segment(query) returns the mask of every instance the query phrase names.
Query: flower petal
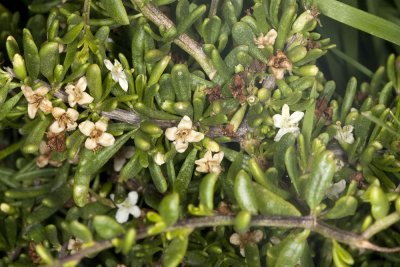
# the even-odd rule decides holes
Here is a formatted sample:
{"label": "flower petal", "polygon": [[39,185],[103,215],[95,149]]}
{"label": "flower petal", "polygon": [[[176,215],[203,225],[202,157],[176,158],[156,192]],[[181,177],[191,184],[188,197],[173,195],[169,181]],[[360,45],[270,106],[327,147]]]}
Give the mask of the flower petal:
{"label": "flower petal", "polygon": [[116,59],[114,59],[114,67],[117,67],[119,71],[122,70],[122,66],[120,62]]}
{"label": "flower petal", "polygon": [[53,107],[52,106],[52,102],[50,101],[46,98],[45,98],[40,102],[39,107],[42,111],[46,113],[50,113],[51,112]]}
{"label": "flower petal", "polygon": [[195,164],[200,165],[208,162],[208,160],[204,157],[202,158],[201,158],[197,160],[195,160]]}
{"label": "flower petal", "polygon": [[123,208],[119,208],[116,213],[115,217],[118,223],[122,223],[120,224],[127,222],[129,217],[129,212],[128,210]]}
{"label": "flower petal", "polygon": [[87,93],[85,92],[83,92],[81,97],[78,102],[81,106],[82,105],[88,104],[93,102],[94,98]]}
{"label": "flower petal", "polygon": [[295,112],[294,113],[290,115],[290,122],[293,123],[297,123],[304,117],[304,113],[302,112],[297,111]]}
{"label": "flower petal", "polygon": [[224,157],[224,152],[220,151],[222,152],[217,153],[213,156],[213,160],[214,160],[219,163],[221,163]]}
{"label": "flower petal", "polygon": [[240,245],[241,243],[241,239],[239,234],[237,233],[235,233],[231,235],[229,240],[231,244],[236,245]]}
{"label": "flower petal", "polygon": [[132,213],[133,217],[138,218],[140,217],[141,213],[141,211],[139,207],[138,206],[134,206],[130,208],[129,211],[131,215]]}
{"label": "flower petal", "polygon": [[63,115],[63,114],[67,112],[63,109],[58,107],[54,107],[52,110],[52,112],[51,112],[54,118],[57,119]]}
{"label": "flower petal", "polygon": [[173,141],[177,140],[176,139],[177,127],[170,127],[172,128],[167,128],[165,132],[165,136],[166,136],[168,140]]}
{"label": "flower petal", "polygon": [[107,130],[108,124],[108,123],[101,119],[95,123],[95,128],[103,132],[105,132]]}
{"label": "flower petal", "polygon": [[204,163],[198,164],[197,162],[196,164],[200,165],[196,167],[196,171],[199,172],[204,173],[208,173],[209,171],[208,165]]}
{"label": "flower petal", "polygon": [[286,104],[285,103],[282,107],[282,114],[283,118],[290,118],[290,109],[288,105]]}
{"label": "flower petal", "polygon": [[22,85],[21,88],[21,90],[26,98],[30,98],[33,94],[32,88],[26,85]]}
{"label": "flower petal", "polygon": [[287,128],[281,128],[277,133],[274,139],[275,142],[278,142],[282,137],[283,136],[287,133],[288,133]]}
{"label": "flower petal", "polygon": [[135,191],[131,191],[128,195],[129,202],[131,205],[135,205],[137,203],[138,199],[138,193]]}
{"label": "flower petal", "polygon": [[85,147],[89,150],[93,150],[97,147],[97,143],[95,139],[93,138],[87,138],[85,142]]}
{"label": "flower petal", "polygon": [[214,173],[219,174],[221,171],[221,166],[217,164],[210,164],[212,165],[208,168],[210,169],[209,171],[210,173]]}
{"label": "flower petal", "polygon": [[274,123],[274,126],[277,128],[282,128],[283,124],[283,116],[279,114],[275,114],[272,118]]}
{"label": "flower petal", "polygon": [[65,92],[68,94],[74,94],[74,92],[75,86],[72,84],[68,84],[65,88]]}
{"label": "flower petal", "polygon": [[68,102],[70,106],[70,107],[74,107],[75,106],[77,102],[76,103],[76,98],[74,94],[69,94],[68,97]]}
{"label": "flower petal", "polygon": [[43,96],[45,95],[49,92],[49,88],[44,86],[42,86],[38,88],[34,91],[34,95],[35,94]]}
{"label": "flower petal", "polygon": [[91,132],[95,129],[95,124],[92,122],[87,120],[79,124],[79,130],[86,136],[90,136]]}
{"label": "flower petal", "polygon": [[34,119],[37,112],[38,108],[35,104],[28,104],[28,115],[30,119]]}
{"label": "flower petal", "polygon": [[70,108],[68,108],[66,112],[68,116],[72,121],[76,121],[77,120],[79,116],[79,112],[77,110]]}
{"label": "flower petal", "polygon": [[263,231],[261,230],[256,230],[250,234],[252,234],[252,241],[256,243],[260,241],[261,241],[261,240],[263,237]]}
{"label": "flower petal", "polygon": [[69,131],[75,130],[77,126],[77,123],[75,122],[71,123],[68,123],[67,126],[66,130]]}
{"label": "flower petal", "polygon": [[192,129],[192,123],[191,119],[187,116],[185,115],[181,120],[179,124],[178,125],[178,129]]}
{"label": "flower petal", "polygon": [[120,76],[119,79],[119,84],[122,89],[126,92],[127,92],[128,88],[128,84],[127,79],[125,73],[122,72],[121,74],[124,74]]}
{"label": "flower petal", "polygon": [[46,166],[47,164],[48,166],[49,160],[49,156],[45,155],[40,155],[40,156],[36,158],[36,165],[40,168],[42,168]]}
{"label": "flower petal", "polygon": [[106,59],[103,61],[107,69],[111,71],[113,70],[114,66],[111,62],[110,60]]}
{"label": "flower petal", "polygon": [[[204,139],[204,134],[199,132],[194,131],[192,130],[189,134],[186,139],[187,142],[198,142]],[[211,151],[210,152],[211,154]]]}
{"label": "flower petal", "polygon": [[108,133],[103,133],[98,139],[98,143],[103,146],[106,147],[110,146],[114,144],[115,140],[114,136]]}
{"label": "flower petal", "polygon": [[277,31],[275,29],[271,29],[266,35],[267,36],[265,36],[268,41],[269,44],[274,45],[275,41],[277,37]]}
{"label": "flower petal", "polygon": [[174,141],[175,148],[178,153],[182,153],[185,152],[188,147],[189,143],[188,145],[188,142]]}
{"label": "flower petal", "polygon": [[77,89],[75,90],[80,90],[82,92],[86,90],[87,86],[87,80],[85,76],[82,76],[78,81],[76,84],[75,88]]}
{"label": "flower petal", "polygon": [[62,125],[60,125],[58,121],[54,121],[50,126],[49,128],[50,132],[58,134],[59,133],[63,132],[65,129],[66,128]]}
{"label": "flower petal", "polygon": [[205,154],[203,158],[207,161],[213,160],[213,158],[212,153],[209,149]]}

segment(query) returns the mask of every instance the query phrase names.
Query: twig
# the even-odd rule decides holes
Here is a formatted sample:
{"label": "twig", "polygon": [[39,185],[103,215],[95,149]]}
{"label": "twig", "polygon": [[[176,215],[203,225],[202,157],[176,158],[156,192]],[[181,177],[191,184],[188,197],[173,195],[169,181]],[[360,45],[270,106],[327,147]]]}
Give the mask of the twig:
{"label": "twig", "polygon": [[[400,251],[400,247],[393,248],[389,248],[377,246],[371,243],[363,235],[359,235],[333,227],[310,216],[298,217],[263,216],[262,216],[261,215],[252,217],[251,226],[258,227],[298,228],[308,229],[322,235],[327,238],[336,240],[340,242],[357,248],[389,253],[398,252]],[[235,216],[222,216],[218,215],[209,217],[193,218],[180,221],[173,226],[164,229],[163,233],[185,228],[190,228],[194,229],[199,228],[221,226],[227,226],[234,225],[235,220]],[[49,267],[63,266],[65,264],[69,262],[78,262],[88,255],[110,248],[113,246],[110,240],[95,242],[94,245],[88,248],[82,250],[75,254],[59,260],[48,266]],[[136,240],[140,240],[149,237],[148,228],[137,231]]]}
{"label": "twig", "polygon": [[400,221],[400,213],[396,212],[394,212],[388,215],[383,218],[378,220],[363,232],[362,236],[367,239],[371,238],[372,236],[381,231]]}
{"label": "twig", "polygon": [[214,17],[217,13],[218,6],[219,4],[219,0],[212,0],[210,6],[209,14],[208,17],[210,18]]}
{"label": "twig", "polygon": [[[193,57],[199,64],[205,72],[210,79],[218,83],[221,79],[211,61],[204,52],[200,44],[188,36],[187,34],[183,33],[177,37],[173,42]],[[137,7],[144,16],[158,26],[167,30],[175,26],[173,22],[154,5],[150,3],[145,4],[140,0],[131,0],[132,3],[137,6]]]}
{"label": "twig", "polygon": [[[138,125],[144,119],[140,115],[133,110],[116,109],[109,112],[102,111],[101,115],[114,120],[123,122],[128,123],[134,125]],[[245,134],[249,133],[251,130],[245,119],[235,133],[235,135],[231,137],[231,142],[240,142],[244,138]],[[210,128],[206,135],[211,138],[221,137],[225,135],[223,128],[216,126]],[[163,129],[176,126],[177,121],[169,120],[151,120]],[[52,94],[56,97],[67,103],[67,97],[63,91],[56,91]],[[195,126],[199,126],[198,122]],[[82,107],[87,108],[86,105]]]}

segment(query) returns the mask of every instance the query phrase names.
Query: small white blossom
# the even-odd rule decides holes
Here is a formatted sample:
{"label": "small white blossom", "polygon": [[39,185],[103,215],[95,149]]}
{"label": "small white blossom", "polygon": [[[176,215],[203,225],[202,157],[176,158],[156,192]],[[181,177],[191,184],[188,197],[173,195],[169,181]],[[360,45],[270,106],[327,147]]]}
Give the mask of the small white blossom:
{"label": "small white blossom", "polygon": [[304,113],[302,112],[296,111],[292,114],[290,116],[290,110],[288,105],[284,104],[282,108],[282,114],[276,114],[273,116],[274,126],[279,129],[279,130],[274,139],[274,141],[278,141],[287,133],[292,133],[297,136],[300,132],[300,130],[298,126],[299,121],[304,117]]}
{"label": "small white blossom", "polygon": [[165,134],[168,139],[174,143],[176,150],[178,153],[182,153],[186,151],[190,142],[197,142],[201,141],[204,137],[204,134],[196,131],[192,130],[192,123],[191,119],[187,116],[185,115],[181,120],[177,127],[173,127],[166,129]]}
{"label": "small white blossom", "polygon": [[346,188],[346,181],[343,179],[336,183],[334,183],[327,189],[326,194],[326,196],[330,199],[334,200],[338,198],[339,194],[341,194]]}
{"label": "small white blossom", "polygon": [[337,122],[335,126],[336,130],[336,134],[335,134],[334,138],[340,142],[343,142],[349,144],[353,144],[354,142],[354,137],[352,132],[354,128],[353,127],[352,125],[347,125],[342,128],[340,122]]}
{"label": "small white blossom", "polygon": [[110,133],[106,133],[107,127],[108,126],[106,122],[102,120],[100,120],[95,123],[94,123],[90,121],[85,121],[79,124],[79,128],[82,133],[88,137],[85,142],[85,147],[90,150],[94,150],[95,149],[100,145],[104,147],[110,146],[114,144],[115,140],[115,139]]}
{"label": "small white blossom", "polygon": [[271,29],[266,35],[261,34],[259,37],[255,38],[254,37],[254,42],[257,46],[258,48],[262,49],[269,45],[274,45],[275,41],[277,37],[277,32],[275,29]]}
{"label": "small white blossom", "polygon": [[153,159],[156,164],[160,166],[164,164],[165,162],[165,154],[161,153],[162,152],[158,152],[154,155]]}
{"label": "small white blossom", "polygon": [[112,79],[116,82],[118,82],[121,88],[125,91],[129,90],[128,89],[128,84],[126,74],[125,74],[121,64],[118,60],[114,59],[114,64],[112,64],[110,60],[106,59],[105,58],[104,63],[107,69],[111,72],[112,76]]}
{"label": "small white blossom", "polygon": [[197,164],[196,171],[204,173],[219,173],[221,172],[221,168],[220,164],[222,161],[224,156],[224,152],[220,151],[222,152],[217,153],[212,156],[212,152],[211,151],[207,151],[204,156],[204,157],[200,159],[195,161],[195,164]]}
{"label": "small white blossom", "polygon": [[68,242],[67,248],[70,252],[70,254],[74,254],[80,251],[82,248],[83,242],[84,244],[83,240],[82,240],[78,238],[70,238]]}
{"label": "small white blossom", "polygon": [[85,91],[87,87],[87,81],[85,76],[84,76],[79,79],[75,85],[71,84],[67,85],[65,90],[68,96],[68,102],[71,107],[74,107],[76,104],[83,105],[91,103],[95,99],[87,93]]}
{"label": "small white blossom", "polygon": [[123,147],[114,157],[113,165],[114,169],[114,171],[119,172],[122,168],[127,160],[133,156],[135,151],[134,147],[130,146],[125,146],[127,147]]}
{"label": "small white blossom", "polygon": [[245,256],[245,246],[248,244],[252,244],[254,245],[261,241],[263,237],[263,232],[260,230],[254,230],[256,231],[243,233],[241,234],[235,233],[230,236],[230,243],[232,244],[240,247],[240,253],[244,258]]}
{"label": "small white blossom", "polygon": [[[141,212],[140,208],[136,205],[138,200],[138,193],[135,191],[133,191],[129,193],[127,198],[121,203],[116,205],[118,209],[118,210],[115,216],[116,220],[120,223],[124,223],[128,220],[129,216],[129,214],[134,215],[132,216],[136,218],[140,217],[141,213]],[[111,194],[110,197],[113,201],[114,199],[114,194]]]}
{"label": "small white blossom", "polygon": [[37,89],[33,91],[31,87],[24,85],[20,87],[28,103],[28,115],[31,119],[35,118],[36,114],[38,110],[39,109],[46,113],[47,113],[51,112],[52,108],[52,103],[47,99],[46,95],[49,91],[50,90],[46,87],[42,86]]}
{"label": "small white blossom", "polygon": [[79,113],[79,112],[74,109],[70,108],[66,110],[63,109],[58,107],[56,107],[52,109],[52,114],[55,119],[55,121],[50,125],[49,130],[54,133],[59,133],[64,131],[65,130],[70,131],[76,129],[77,125],[76,120],[78,119]]}

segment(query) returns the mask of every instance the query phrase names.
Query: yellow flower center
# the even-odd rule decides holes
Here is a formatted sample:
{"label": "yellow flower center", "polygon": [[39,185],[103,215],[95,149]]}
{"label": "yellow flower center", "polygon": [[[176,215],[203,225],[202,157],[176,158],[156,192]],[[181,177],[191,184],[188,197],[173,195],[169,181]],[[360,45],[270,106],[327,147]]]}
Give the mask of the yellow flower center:
{"label": "yellow flower center", "polygon": [[188,136],[191,130],[189,129],[178,129],[176,134],[178,138],[179,139],[186,140],[187,136]]}

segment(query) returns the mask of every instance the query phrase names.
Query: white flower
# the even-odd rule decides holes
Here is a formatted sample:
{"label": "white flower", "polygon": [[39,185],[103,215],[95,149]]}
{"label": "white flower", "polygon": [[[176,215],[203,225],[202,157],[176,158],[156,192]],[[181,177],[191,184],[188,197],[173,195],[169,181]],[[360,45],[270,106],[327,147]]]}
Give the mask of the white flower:
{"label": "white flower", "polygon": [[70,238],[68,242],[67,248],[70,252],[70,254],[74,254],[82,249],[82,246],[84,242],[81,239],[77,238]]}
{"label": "white flower", "polygon": [[187,116],[185,115],[182,119],[178,125],[178,127],[174,127],[166,129],[165,134],[168,139],[173,142],[178,153],[183,153],[187,149],[190,142],[197,142],[201,141],[204,137],[204,134],[196,131],[192,130],[192,123],[191,119]]}
{"label": "white flower", "polygon": [[50,125],[49,130],[54,133],[59,133],[64,131],[65,130],[69,131],[74,130],[77,126],[76,120],[78,119],[79,113],[79,112],[74,109],[70,108],[66,110],[63,109],[58,107],[56,107],[52,109],[52,114],[55,119],[55,121]]}
{"label": "white flower", "polygon": [[284,104],[282,108],[282,115],[280,114],[275,114],[273,117],[274,125],[276,128],[280,128],[274,139],[274,141],[279,141],[284,134],[288,133],[292,133],[296,135],[297,136],[300,132],[300,130],[298,126],[298,122],[303,118],[304,114],[305,113],[297,111],[290,115],[289,105],[285,104]]}
{"label": "white flower", "polygon": [[52,108],[52,103],[47,99],[46,94],[48,93],[49,89],[46,87],[42,86],[37,89],[33,91],[31,87],[24,85],[21,88],[21,89],[28,103],[28,115],[31,119],[35,118],[36,114],[38,110],[39,109],[46,113],[47,113],[51,112]]}
{"label": "white flower", "polygon": [[123,147],[114,157],[113,165],[114,169],[114,171],[118,172],[121,170],[127,159],[131,158],[134,154],[135,152],[134,147],[130,146],[125,146],[127,147]]}
{"label": "white flower", "polygon": [[114,59],[114,64],[112,64],[110,60],[106,59],[105,58],[104,63],[107,69],[111,72],[112,76],[112,79],[116,82],[118,82],[121,88],[125,91],[129,90],[128,89],[128,84],[126,74],[125,74],[121,64],[118,60]]}
{"label": "white flower", "polygon": [[269,45],[274,45],[275,41],[277,37],[277,32],[275,29],[271,29],[266,35],[261,34],[259,37],[255,38],[254,37],[254,42],[257,46],[258,48],[262,49]]}
{"label": "white flower", "polygon": [[326,196],[330,199],[334,200],[338,198],[339,194],[343,192],[346,188],[346,181],[343,179],[338,182],[333,184],[328,188],[326,192]]}
{"label": "white flower", "polygon": [[260,230],[254,230],[256,231],[243,233],[241,234],[235,233],[230,236],[230,243],[232,244],[240,247],[240,253],[244,258],[245,256],[245,246],[248,244],[252,244],[254,245],[258,243],[263,237],[263,232]]}
{"label": "white flower", "polygon": [[160,166],[164,164],[165,162],[165,154],[161,153],[162,152],[158,152],[154,155],[153,159],[156,164]]}
{"label": "white flower", "polygon": [[353,126],[351,125],[347,125],[342,128],[340,122],[336,122],[335,128],[337,130],[335,135],[334,138],[340,142],[343,142],[349,144],[353,144],[354,142],[354,137],[352,133],[353,129]]}
{"label": "white flower", "polygon": [[85,121],[79,124],[79,128],[82,133],[88,137],[85,142],[85,147],[90,150],[94,150],[95,149],[100,145],[105,147],[113,145],[115,141],[115,138],[110,134],[105,132],[107,129],[107,124],[104,120],[100,120],[95,123],[94,123],[90,121]]}
{"label": "white flower", "polygon": [[224,152],[220,151],[222,152],[217,153],[212,156],[212,152],[211,151],[207,151],[204,156],[204,157],[200,159],[195,161],[195,164],[197,164],[196,171],[204,173],[219,173],[221,172],[221,168],[220,164],[224,156]]}
{"label": "white flower", "polygon": [[[121,203],[116,205],[118,209],[118,210],[115,216],[116,220],[120,223],[124,223],[128,220],[129,214],[131,214],[136,218],[140,217],[141,213],[140,209],[136,204],[138,200],[138,193],[135,191],[133,191],[129,193],[127,198]],[[110,197],[113,201],[114,199],[114,194],[111,194]]]}
{"label": "white flower", "polygon": [[68,95],[68,102],[71,107],[74,107],[76,104],[83,105],[93,102],[94,98],[87,93],[85,91],[87,87],[87,81],[85,76],[84,76],[79,79],[75,85],[71,84],[67,85],[65,90]]}

